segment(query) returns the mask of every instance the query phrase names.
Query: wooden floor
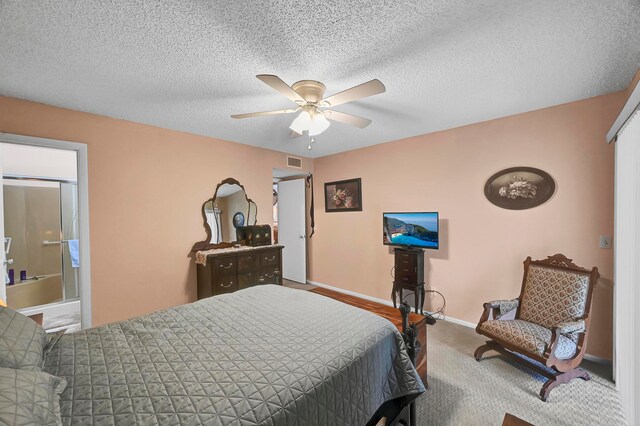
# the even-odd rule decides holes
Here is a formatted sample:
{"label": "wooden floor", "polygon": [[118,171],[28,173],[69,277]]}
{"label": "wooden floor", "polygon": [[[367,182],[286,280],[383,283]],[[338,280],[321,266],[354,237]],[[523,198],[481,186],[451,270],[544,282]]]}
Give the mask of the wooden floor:
{"label": "wooden floor", "polygon": [[291,288],[293,288],[305,290],[310,290],[316,287],[316,286],[309,284],[305,284],[285,279],[282,280],[283,286]]}

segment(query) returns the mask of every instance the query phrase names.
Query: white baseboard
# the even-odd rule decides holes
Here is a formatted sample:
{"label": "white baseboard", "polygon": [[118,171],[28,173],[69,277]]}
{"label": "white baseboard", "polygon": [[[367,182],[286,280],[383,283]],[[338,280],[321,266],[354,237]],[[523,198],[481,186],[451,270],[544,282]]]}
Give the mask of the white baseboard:
{"label": "white baseboard", "polygon": [[[394,306],[391,301],[381,299],[355,292],[337,287],[321,283],[315,281],[307,280],[307,283],[319,287],[339,292],[389,306]],[[469,328],[475,329],[478,324],[467,321],[451,317],[445,316],[443,320]],[[604,358],[588,354],[585,354],[584,359],[597,363],[607,365],[611,365],[612,361]]]}
{"label": "white baseboard", "polygon": [[468,321],[462,320],[456,318],[445,316],[443,319],[446,321],[460,325],[473,329],[475,329],[477,325],[477,323],[473,323]]}
{"label": "white baseboard", "polygon": [[612,365],[612,361],[608,359],[589,354],[585,354],[583,359],[596,363],[610,366]]}

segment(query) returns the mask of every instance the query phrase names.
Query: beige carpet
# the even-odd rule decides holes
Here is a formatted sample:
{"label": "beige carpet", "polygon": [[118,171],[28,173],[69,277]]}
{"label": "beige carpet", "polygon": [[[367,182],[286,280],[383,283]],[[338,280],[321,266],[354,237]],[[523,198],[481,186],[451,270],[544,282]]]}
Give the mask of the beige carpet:
{"label": "beige carpet", "polygon": [[617,391],[610,379],[610,367],[585,361],[582,365],[591,373],[592,381],[575,380],[568,384],[559,386],[551,392],[547,402],[543,402],[537,397],[545,378],[508,361],[494,352],[487,352],[481,362],[476,362],[472,355],[476,347],[486,340],[469,328],[439,320],[436,325],[428,327],[428,371],[429,389],[418,401],[418,424],[426,426],[451,425],[501,425],[504,414],[508,412],[536,425],[624,425],[625,423]]}

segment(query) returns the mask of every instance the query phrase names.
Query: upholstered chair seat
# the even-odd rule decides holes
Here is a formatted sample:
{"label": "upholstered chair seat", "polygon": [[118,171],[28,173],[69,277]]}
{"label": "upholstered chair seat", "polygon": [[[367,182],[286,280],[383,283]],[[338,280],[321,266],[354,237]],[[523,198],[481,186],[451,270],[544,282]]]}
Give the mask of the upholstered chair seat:
{"label": "upholstered chair seat", "polygon": [[[542,357],[544,355],[546,348],[550,346],[552,334],[551,330],[541,326],[522,320],[489,320],[482,324],[480,328],[483,332],[483,334],[499,341],[507,342],[523,351],[534,353]],[[560,333],[555,352],[555,356],[559,359],[568,359],[574,356],[577,348],[576,343],[564,335]]]}
{"label": "upholstered chair seat", "polygon": [[597,268],[589,270],[578,266],[560,253],[544,260],[534,261],[529,257],[524,261],[524,272],[520,296],[511,300],[496,300],[484,304],[484,312],[476,329],[477,332],[491,339],[476,349],[474,356],[478,362],[486,351],[496,351],[526,365],[540,374],[548,378],[540,392],[540,397],[545,401],[552,389],[575,378],[589,380],[590,375],[578,366],[584,357],[589,328],[591,301],[594,286],[599,276]]}

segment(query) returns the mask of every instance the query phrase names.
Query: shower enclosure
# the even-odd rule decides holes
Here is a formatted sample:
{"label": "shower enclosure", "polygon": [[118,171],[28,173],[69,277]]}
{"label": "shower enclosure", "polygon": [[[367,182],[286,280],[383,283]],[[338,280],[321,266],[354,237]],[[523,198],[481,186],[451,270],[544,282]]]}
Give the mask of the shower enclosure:
{"label": "shower enclosure", "polygon": [[18,309],[23,309],[78,300],[79,296],[78,209],[78,195],[76,182],[50,179],[32,178],[12,178],[3,178],[5,247],[6,256],[10,261],[5,279],[8,305]]}

